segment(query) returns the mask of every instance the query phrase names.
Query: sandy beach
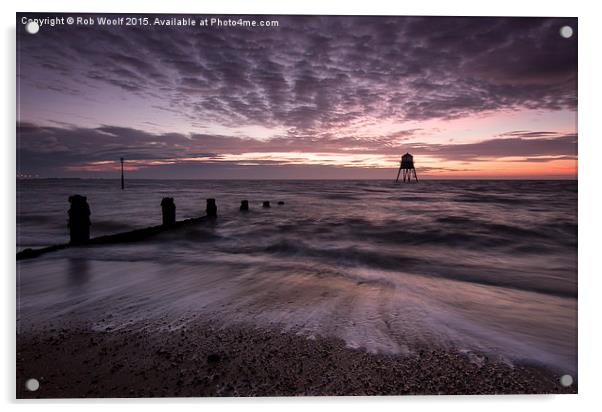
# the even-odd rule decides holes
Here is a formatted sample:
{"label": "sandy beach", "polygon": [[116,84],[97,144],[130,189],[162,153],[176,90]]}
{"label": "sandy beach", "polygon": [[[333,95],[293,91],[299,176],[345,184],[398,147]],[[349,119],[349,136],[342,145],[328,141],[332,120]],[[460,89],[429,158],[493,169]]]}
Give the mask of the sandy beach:
{"label": "sandy beach", "polygon": [[[476,354],[453,353],[449,351],[423,349],[407,356],[397,355],[370,354],[360,349],[347,348],[341,340],[319,338],[311,339],[293,334],[241,326],[223,329],[199,320],[179,330],[147,333],[144,325],[126,330],[89,331],[72,325],[67,328],[25,333],[17,337],[17,398],[139,397],[280,396],[456,394],[490,394],[577,393],[577,387],[564,388],[559,383],[560,376],[545,368],[518,364],[513,366]],[[36,377],[40,382],[39,390],[31,393],[25,389],[25,380]]]}

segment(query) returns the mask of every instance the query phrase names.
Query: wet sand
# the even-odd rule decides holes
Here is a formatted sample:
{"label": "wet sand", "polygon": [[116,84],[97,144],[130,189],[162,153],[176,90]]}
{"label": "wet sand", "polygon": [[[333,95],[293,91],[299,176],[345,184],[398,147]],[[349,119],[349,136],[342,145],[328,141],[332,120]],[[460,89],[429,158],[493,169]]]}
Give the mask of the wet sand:
{"label": "wet sand", "polygon": [[[126,330],[92,331],[81,326],[65,325],[61,328],[22,332],[17,337],[17,398],[148,397],[267,396],[458,394],[486,394],[577,393],[577,386],[565,388],[559,384],[560,376],[547,369],[531,365],[508,365],[482,355],[454,353],[449,351],[422,349],[408,356],[375,354],[345,347],[343,340],[321,338],[311,339],[295,334],[249,328],[244,326],[224,328],[198,321],[177,330],[156,331],[156,322],[151,330],[144,325]],[[30,392],[25,389],[25,381],[34,377],[41,382],[38,391]]]}

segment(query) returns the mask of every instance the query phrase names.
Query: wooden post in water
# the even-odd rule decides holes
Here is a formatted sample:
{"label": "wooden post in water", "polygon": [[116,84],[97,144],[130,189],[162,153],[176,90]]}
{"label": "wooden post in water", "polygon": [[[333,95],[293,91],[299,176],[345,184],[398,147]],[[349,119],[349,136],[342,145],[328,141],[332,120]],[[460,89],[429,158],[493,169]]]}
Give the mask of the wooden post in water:
{"label": "wooden post in water", "polygon": [[270,201],[264,201],[263,203],[263,207],[266,208],[270,208]]}
{"label": "wooden post in water", "polygon": [[240,211],[248,211],[249,209],[249,207],[248,200],[242,200],[241,203],[240,207]]}
{"label": "wooden post in water", "polygon": [[163,226],[170,226],[176,224],[176,207],[173,198],[169,197],[164,197],[161,202],[162,214],[162,222]]}
{"label": "wooden post in water", "polygon": [[70,235],[70,244],[75,245],[85,244],[90,240],[90,228],[91,224],[90,217],[90,209],[86,197],[79,195],[73,195],[68,198],[70,204],[70,208],[68,211],[68,224]]}
{"label": "wooden post in water", "polygon": [[215,199],[211,198],[207,200],[206,213],[207,217],[217,217],[217,208]]}
{"label": "wooden post in water", "polygon": [[121,189],[124,190],[124,158],[122,157],[120,158],[121,164]]}

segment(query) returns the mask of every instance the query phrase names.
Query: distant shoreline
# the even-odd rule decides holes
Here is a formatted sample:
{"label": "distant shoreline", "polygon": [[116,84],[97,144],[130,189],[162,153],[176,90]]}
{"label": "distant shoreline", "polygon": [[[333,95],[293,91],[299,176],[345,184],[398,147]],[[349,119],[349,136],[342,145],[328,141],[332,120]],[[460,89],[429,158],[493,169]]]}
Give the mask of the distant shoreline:
{"label": "distant shoreline", "polygon": [[[314,179],[310,178],[304,179],[264,179],[260,178],[254,179],[230,179],[226,178],[220,179],[216,178],[212,179],[188,178],[127,178],[126,181],[217,181],[286,181],[290,182],[299,181],[356,181],[393,182],[393,179]],[[447,181],[465,181],[469,182],[488,181],[569,181],[577,182],[579,178],[475,178],[471,179],[463,178],[422,178],[420,182]],[[16,181],[34,181],[63,180],[80,181],[86,180],[103,181],[120,181],[120,177],[110,178],[84,177],[86,178],[68,177],[49,177],[45,178],[17,178]],[[420,183],[410,183],[410,185],[418,184]],[[409,185],[403,183],[396,184]]]}

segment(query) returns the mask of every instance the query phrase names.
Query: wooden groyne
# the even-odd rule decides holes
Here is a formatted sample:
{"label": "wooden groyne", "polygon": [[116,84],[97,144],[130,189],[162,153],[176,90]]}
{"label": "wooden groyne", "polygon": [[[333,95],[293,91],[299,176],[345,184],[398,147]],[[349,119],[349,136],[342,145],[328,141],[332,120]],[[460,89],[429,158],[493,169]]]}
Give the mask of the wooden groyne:
{"label": "wooden groyne", "polygon": [[207,207],[205,216],[175,221],[175,204],[172,198],[164,198],[161,203],[163,223],[160,225],[148,227],[120,233],[90,238],[90,210],[85,196],[75,195],[68,198],[71,206],[68,212],[69,220],[70,242],[37,249],[24,249],[16,254],[16,261],[35,258],[48,253],[72,247],[128,243],[142,241],[164,232],[189,226],[212,220],[217,217],[217,208],[215,199],[207,199]]}
{"label": "wooden groyne", "polygon": [[[167,197],[163,198],[160,204],[162,211],[162,224],[120,233],[90,238],[90,227],[92,226],[90,218],[91,212],[85,196],[75,195],[69,197],[70,207],[68,211],[68,225],[70,236],[70,242],[36,249],[28,248],[16,253],[16,261],[35,258],[48,253],[72,247],[102,245],[137,242],[146,240],[152,237],[167,231],[181,228],[217,219],[217,207],[216,200],[212,198],[206,199],[206,215],[199,217],[176,221],[176,206],[173,198]],[[249,200],[241,200],[240,212],[249,212]],[[263,208],[270,208],[270,201],[263,201]],[[284,205],[284,201],[278,201],[278,205]]]}
{"label": "wooden groyne", "polygon": [[161,233],[174,229],[180,228],[203,222],[209,219],[207,216],[197,217],[175,222],[169,226],[159,225],[110,235],[106,235],[93,238],[86,242],[77,244],[69,243],[59,244],[37,249],[28,248],[21,251],[16,254],[16,259],[19,260],[34,258],[44,254],[64,249],[70,247],[88,246],[136,242],[146,240]]}

